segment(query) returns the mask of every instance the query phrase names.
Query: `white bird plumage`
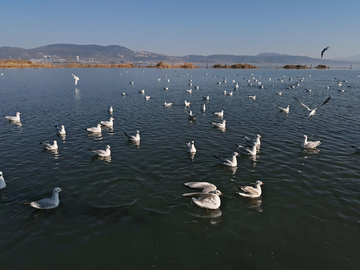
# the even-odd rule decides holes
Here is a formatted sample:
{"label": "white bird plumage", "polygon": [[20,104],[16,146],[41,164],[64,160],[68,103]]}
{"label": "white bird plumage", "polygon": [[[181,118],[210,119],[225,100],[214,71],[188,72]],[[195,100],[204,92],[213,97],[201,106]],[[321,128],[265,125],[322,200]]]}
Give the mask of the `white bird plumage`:
{"label": "white bird plumage", "polygon": [[238,149],[239,149],[240,153],[247,155],[253,156],[257,154],[257,146],[255,145],[253,145],[251,149],[249,148],[247,148],[241,145],[235,144]]}
{"label": "white bird plumage", "polygon": [[316,113],[316,110],[328,102],[331,98],[332,97],[328,97],[325,101],[315,108],[313,109],[311,109],[307,106],[301,102],[295,97],[294,98],[294,99],[307,109],[307,110],[311,112],[308,114],[308,118],[311,119],[313,115],[317,114]]}
{"label": "white bird plumage", "polygon": [[167,107],[173,106],[172,105],[172,103],[168,102],[164,102],[164,106]]}
{"label": "white bird plumage", "polygon": [[6,183],[4,178],[3,175],[2,171],[0,171],[0,189],[2,189],[6,187]]}
{"label": "white bird plumage", "polygon": [[258,149],[261,145],[261,141],[260,140],[261,136],[258,134],[257,134],[255,139],[251,139],[246,136],[243,136],[243,139],[247,145],[252,146],[254,145],[257,146]]}
{"label": "white bird plumage", "polygon": [[40,141],[40,144],[45,148],[43,149],[50,150],[56,150],[58,149],[58,145],[56,139],[55,141],[54,139],[53,144],[48,143],[44,143]]}
{"label": "white bird plumage", "polygon": [[109,121],[102,121],[99,123],[103,126],[109,127],[113,127],[113,120],[116,118],[110,117]]}
{"label": "white bird plumage", "polygon": [[302,135],[304,136],[299,136],[303,138],[303,141],[301,145],[303,148],[310,149],[314,149],[318,146],[323,142],[323,140],[317,141],[308,141],[308,139],[307,135]]}
{"label": "white bird plumage", "polygon": [[194,141],[189,141],[187,142],[186,143],[186,151],[190,153],[195,153],[196,151],[195,144],[194,146]]}
{"label": "white bird plumage", "polygon": [[189,107],[191,103],[185,100],[184,103],[185,107]]}
{"label": "white bird plumage", "polygon": [[213,114],[219,117],[223,117],[224,115],[224,110],[219,111],[221,112],[216,112]]}
{"label": "white bird plumage", "polygon": [[189,110],[189,114],[188,119],[191,120],[196,120],[196,115],[193,115],[191,110],[190,112]]}
{"label": "white bird plumage", "polygon": [[140,141],[140,131],[137,130],[136,133],[136,135],[128,135],[128,134],[124,132],[124,133],[128,138],[130,141]]}
{"label": "white bird plumage", "polygon": [[223,130],[226,126],[226,122],[228,121],[224,120],[223,121],[219,123],[217,122],[210,122],[210,124],[217,128],[222,128]]}
{"label": "white bird plumage", "polygon": [[200,207],[208,209],[217,209],[221,206],[221,201],[219,196],[223,194],[218,190],[216,186],[211,183],[205,182],[187,182],[189,183],[184,183],[185,186],[190,188],[197,189],[202,189],[202,192],[185,193],[181,196],[188,197],[192,197],[193,202],[199,206]]}
{"label": "white bird plumage", "polygon": [[79,77],[71,73],[74,79],[75,83],[75,85],[77,85],[79,80],[80,80]]}
{"label": "white bird plumage", "polygon": [[58,187],[55,187],[52,192],[52,197],[50,198],[46,198],[36,201],[32,201],[29,205],[37,209],[42,209],[46,210],[47,209],[51,209],[56,208],[59,204],[59,192],[63,191]]}
{"label": "white bird plumage", "polygon": [[6,119],[13,122],[20,122],[20,117],[21,113],[19,112],[17,112],[15,116],[9,116],[3,115],[5,119]]}
{"label": "white bird plumage", "polygon": [[288,115],[289,111],[289,107],[290,107],[288,104],[286,108],[278,107],[281,113],[282,112],[287,113]]}
{"label": "white bird plumage", "polygon": [[232,156],[229,158],[225,158],[219,157],[214,155],[214,156],[219,162],[225,166],[232,167],[236,167],[237,165],[237,158],[236,158],[239,154],[237,152],[233,152]]}
{"label": "white bird plumage", "polygon": [[101,131],[101,124],[97,124],[97,126],[95,127],[87,128],[86,130],[90,133],[101,133],[102,129]]}
{"label": "white bird plumage", "polygon": [[58,135],[65,135],[66,133],[64,125],[59,126],[61,127],[55,126],[56,131]]}
{"label": "white bird plumage", "polygon": [[236,192],[240,195],[244,197],[257,198],[261,196],[262,192],[261,187],[264,183],[259,180],[258,179],[255,183],[255,188],[251,186],[242,186],[238,187],[239,189],[243,191],[244,192]]}
{"label": "white bird plumage", "polygon": [[91,152],[95,153],[97,156],[102,157],[107,157],[111,155],[111,149],[110,151],[111,147],[108,145],[107,145],[105,150],[99,149],[101,150],[95,150],[88,148]]}

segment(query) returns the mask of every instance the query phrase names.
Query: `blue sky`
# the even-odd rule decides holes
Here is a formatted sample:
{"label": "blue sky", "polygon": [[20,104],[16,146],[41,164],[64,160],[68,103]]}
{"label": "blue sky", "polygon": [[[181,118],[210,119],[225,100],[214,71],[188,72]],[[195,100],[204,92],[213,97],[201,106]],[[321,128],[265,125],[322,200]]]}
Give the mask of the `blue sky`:
{"label": "blue sky", "polygon": [[147,51],[174,56],[181,56],[193,54],[209,55],[214,54],[254,55],[264,52],[270,52],[319,58],[321,50],[330,45],[330,50],[326,52],[325,59],[360,55],[360,0],[297,0],[238,0],[210,0],[206,1],[194,0],[130,0],[126,1],[62,0],[56,1],[0,0],[1,11],[0,22],[0,47],[6,46],[30,48],[59,43],[77,44],[120,45],[136,51]]}

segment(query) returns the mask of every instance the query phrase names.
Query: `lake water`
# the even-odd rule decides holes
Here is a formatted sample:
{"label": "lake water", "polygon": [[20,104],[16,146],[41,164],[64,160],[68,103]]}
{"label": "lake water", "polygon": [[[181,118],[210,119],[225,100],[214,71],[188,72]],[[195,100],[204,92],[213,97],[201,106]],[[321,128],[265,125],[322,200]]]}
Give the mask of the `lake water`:
{"label": "lake water", "polygon": [[[12,115],[21,111],[21,124],[8,123],[3,117],[0,124],[0,167],[8,186],[0,192],[0,269],[206,269],[210,267],[220,269],[360,269],[360,179],[359,154],[354,153],[351,144],[360,146],[360,85],[359,70],[289,70],[261,69],[257,70],[171,69],[36,69],[32,70],[1,70],[0,85],[1,115]],[[191,181],[209,181],[224,193],[220,209],[212,211],[200,208],[182,194],[191,191],[182,184]],[[254,137],[258,132],[262,137],[262,145],[257,157],[238,156],[238,168],[225,168],[212,155],[228,157],[237,149],[234,144],[243,144],[242,136]],[[46,211],[34,209],[22,203],[49,197],[53,188],[61,187],[59,208]],[[252,184],[258,179],[265,183],[261,199],[253,200],[237,195],[235,186]],[[101,136],[88,135],[86,129],[111,116],[107,110],[110,105],[114,106],[114,129],[104,129]],[[318,110],[312,121],[306,118],[307,110],[294,100],[294,96],[313,109],[331,95],[331,100]],[[311,140],[324,140],[317,150],[302,150],[300,136],[309,135]],[[111,159],[97,159],[87,148],[104,149],[108,143],[112,148]],[[208,122],[222,121],[213,112],[223,110],[227,126],[225,131],[214,128]],[[38,141],[50,142],[57,140],[60,149],[55,153],[44,150]],[[128,141],[123,132],[134,134],[138,129],[142,134],[139,146]],[[194,140],[197,152],[193,157],[185,151],[185,141]],[[65,137],[56,136],[54,125],[65,125],[67,132]],[[239,82],[239,90],[226,97],[222,91],[233,91],[235,82]],[[197,115],[196,122],[187,120],[189,109]],[[290,106],[290,114],[279,113],[278,107]],[[76,87],[71,73],[75,74],[81,79]],[[337,78],[347,81],[339,88]],[[192,102],[189,108],[184,108],[184,100]],[[173,103],[173,107],[165,108],[164,101]],[[260,88],[253,78],[261,82],[265,89]],[[300,86],[288,89],[301,79]],[[139,92],[143,88],[150,101]],[[257,94],[254,102],[247,96]],[[201,99],[206,95],[210,96],[209,102]],[[202,104],[206,104],[206,112],[201,111]],[[274,91],[283,91],[282,97]],[[186,89],[193,89],[190,95]],[[188,85],[191,78],[193,86]]]}

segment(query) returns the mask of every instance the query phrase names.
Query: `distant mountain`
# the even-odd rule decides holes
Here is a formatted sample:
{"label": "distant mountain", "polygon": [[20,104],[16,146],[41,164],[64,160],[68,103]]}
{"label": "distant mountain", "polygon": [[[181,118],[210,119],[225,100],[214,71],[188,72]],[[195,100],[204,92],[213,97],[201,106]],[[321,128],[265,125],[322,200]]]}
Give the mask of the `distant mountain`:
{"label": "distant mountain", "polygon": [[355,55],[357,56],[348,57],[334,58],[334,60],[343,61],[347,61],[360,62],[360,55]]}
{"label": "distant mountain", "polygon": [[325,65],[354,64],[357,60],[360,64],[360,57],[350,59],[359,59],[351,61],[347,60],[333,60],[316,58],[312,58],[305,56],[296,56],[274,53],[261,53],[255,56],[243,55],[226,55],[218,54],[205,56],[201,55],[189,55],[180,57],[176,56],[170,56],[143,51],[137,52],[122,46],[114,45],[107,46],[93,45],[56,44],[55,44],[30,49],[26,49],[13,47],[0,47],[0,59],[45,59],[56,62],[61,61],[65,61],[72,62],[76,61],[85,62],[100,62],[105,63],[113,62],[117,63],[126,62],[136,63],[155,64],[161,61],[169,63],[176,63],[191,62],[200,65],[228,64],[231,65],[235,63],[249,63],[257,65],[275,64],[280,65],[292,64],[293,65]]}

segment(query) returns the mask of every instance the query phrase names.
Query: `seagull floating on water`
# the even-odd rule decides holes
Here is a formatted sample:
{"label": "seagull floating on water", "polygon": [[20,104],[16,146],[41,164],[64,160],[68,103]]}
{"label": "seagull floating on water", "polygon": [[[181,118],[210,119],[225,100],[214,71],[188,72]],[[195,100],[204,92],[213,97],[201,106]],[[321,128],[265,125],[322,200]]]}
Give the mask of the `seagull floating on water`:
{"label": "seagull floating on water", "polygon": [[331,98],[332,97],[328,97],[325,101],[315,108],[313,109],[311,109],[307,106],[301,102],[295,97],[294,98],[294,99],[307,109],[307,110],[311,112],[309,113],[308,118],[311,119],[313,115],[317,114],[316,113],[316,110],[328,102]]}
{"label": "seagull floating on water", "polygon": [[108,120],[110,121],[102,121],[99,123],[103,126],[109,127],[113,127],[113,120],[116,119],[112,117]]}
{"label": "seagull floating on water", "polygon": [[108,145],[107,145],[105,150],[99,149],[101,150],[95,150],[88,148],[89,150],[90,151],[94,153],[98,156],[101,157],[107,157],[111,155],[111,151],[110,149],[112,148]]}
{"label": "seagull floating on water", "polygon": [[151,97],[152,96],[146,95],[145,98],[147,100],[149,100]]}
{"label": "seagull floating on water", "polygon": [[224,129],[226,126],[226,122],[228,121],[224,120],[220,123],[216,122],[211,122],[209,123],[215,127]]}
{"label": "seagull floating on water", "polygon": [[248,95],[249,98],[253,100],[256,100],[256,95]]}
{"label": "seagull floating on water", "polygon": [[216,112],[213,114],[219,117],[223,117],[224,113],[224,110],[219,111],[221,112]]}
{"label": "seagull floating on water", "polygon": [[44,209],[44,210],[56,208],[59,204],[59,192],[63,191],[58,187],[55,187],[52,192],[52,197],[50,198],[46,198],[36,201],[31,202],[29,205],[37,209]]}
{"label": "seagull floating on water", "polygon": [[109,106],[108,110],[111,115],[113,112],[113,106]]}
{"label": "seagull floating on water", "polygon": [[194,141],[189,141],[187,142],[186,143],[186,151],[190,153],[195,153],[196,151],[195,144],[194,146]]}
{"label": "seagull floating on water", "polygon": [[189,107],[191,103],[185,100],[184,103],[185,107]]}
{"label": "seagull floating on water", "polygon": [[79,79],[79,77],[75,76],[77,75],[72,74],[73,77],[75,82],[75,87],[78,83]]}
{"label": "seagull floating on water", "polygon": [[10,121],[11,122],[20,122],[20,117],[21,113],[19,112],[17,112],[15,116],[9,116],[3,115],[5,118],[6,119]]}
{"label": "seagull floating on water", "polygon": [[202,109],[201,109],[204,113],[206,110],[206,105],[204,103],[202,106]]}
{"label": "seagull floating on water", "polygon": [[0,170],[0,189],[2,189],[6,187],[6,183],[4,177],[3,178],[3,174]]}
{"label": "seagull floating on water", "polygon": [[323,140],[319,141],[310,141],[306,140],[308,139],[307,135],[302,135],[304,136],[299,136],[303,138],[304,138],[302,144],[300,145],[304,148],[309,149],[314,149],[318,146],[323,142]]}
{"label": "seagull floating on water", "polygon": [[128,138],[130,141],[140,141],[140,131],[137,130],[136,133],[136,135],[128,135],[128,134],[124,132],[124,133]]}
{"label": "seagull floating on water", "polygon": [[101,124],[97,124],[97,126],[95,127],[87,128],[86,130],[90,133],[101,133],[102,129],[101,131]]}
{"label": "seagull floating on water", "polygon": [[237,165],[237,160],[236,156],[240,155],[236,152],[233,152],[232,157],[228,158],[224,158],[220,157],[214,155],[214,156],[219,162],[225,166],[232,167],[236,167]]}
{"label": "seagull floating on water", "polygon": [[203,96],[203,100],[209,100],[209,96]]}
{"label": "seagull floating on water", "polygon": [[173,106],[172,105],[173,103],[164,102],[164,106],[167,107]]}
{"label": "seagull floating on water", "polygon": [[287,113],[288,115],[289,111],[289,107],[290,107],[288,104],[286,108],[278,107],[281,113],[282,112]]}
{"label": "seagull floating on water", "polygon": [[257,134],[255,139],[251,139],[246,136],[243,136],[243,139],[247,145],[251,146],[255,146],[254,145],[258,148],[260,147],[261,143],[260,138],[262,137],[258,134]]}
{"label": "seagull floating on water", "polygon": [[58,149],[58,145],[56,139],[55,141],[54,139],[53,144],[48,143],[44,143],[40,141],[40,143],[44,148],[44,149],[52,151],[50,150],[56,150]]}
{"label": "seagull floating on water", "polygon": [[55,130],[56,129],[58,135],[65,135],[66,133],[64,125],[59,126],[61,127],[55,126]]}
{"label": "seagull floating on water", "polygon": [[189,114],[188,119],[191,120],[196,120],[196,115],[193,115],[191,110],[190,112],[189,110]]}
{"label": "seagull floating on water", "polygon": [[245,192],[236,192],[240,195],[244,197],[257,198],[261,196],[262,192],[261,187],[264,183],[259,180],[258,179],[255,183],[255,188],[251,186],[243,186],[237,187],[241,190]]}
{"label": "seagull floating on water", "polygon": [[221,206],[221,201],[219,196],[223,194],[218,190],[216,186],[211,183],[205,182],[187,182],[189,183],[184,183],[185,186],[190,188],[197,189],[202,189],[202,192],[185,193],[181,196],[188,197],[192,197],[193,202],[199,206],[203,208],[210,209],[217,209]]}
{"label": "seagull floating on water", "polygon": [[257,154],[257,146],[255,145],[252,146],[252,149],[247,148],[241,145],[235,144],[238,149],[239,149],[240,153],[247,155],[254,156]]}

